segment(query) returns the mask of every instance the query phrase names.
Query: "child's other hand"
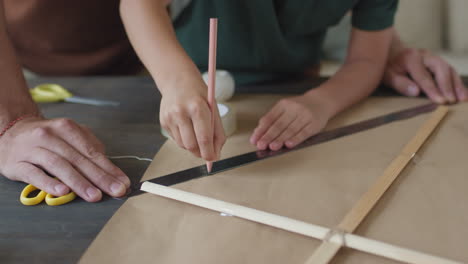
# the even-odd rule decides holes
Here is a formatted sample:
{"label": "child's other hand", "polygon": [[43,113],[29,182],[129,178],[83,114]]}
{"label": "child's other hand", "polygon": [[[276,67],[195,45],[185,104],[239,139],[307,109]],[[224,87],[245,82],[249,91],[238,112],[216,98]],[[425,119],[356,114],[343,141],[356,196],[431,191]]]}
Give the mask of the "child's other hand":
{"label": "child's other hand", "polygon": [[268,113],[261,118],[257,127],[254,131],[250,139],[251,143],[257,146],[258,149],[263,150],[269,148],[272,150],[278,150],[285,146],[288,148],[292,148],[299,144],[311,136],[321,131],[327,123],[330,117],[322,103],[314,98],[303,95],[281,99]]}
{"label": "child's other hand", "polygon": [[174,88],[163,94],[160,109],[160,121],[162,126],[179,146],[189,151],[194,155],[202,158],[208,161],[213,161],[219,158],[221,149],[225,142],[224,130],[220,118],[217,107],[214,108],[216,112],[215,116],[214,135],[211,123],[211,112],[209,104],[207,100],[207,87],[200,76],[191,78],[178,80]]}

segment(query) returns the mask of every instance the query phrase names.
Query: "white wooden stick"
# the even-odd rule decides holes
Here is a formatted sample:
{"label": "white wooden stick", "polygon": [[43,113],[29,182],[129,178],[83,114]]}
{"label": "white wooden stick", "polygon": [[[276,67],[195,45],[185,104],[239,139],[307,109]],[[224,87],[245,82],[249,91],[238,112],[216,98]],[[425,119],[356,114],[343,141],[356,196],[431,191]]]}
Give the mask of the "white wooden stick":
{"label": "white wooden stick", "polygon": [[402,262],[417,264],[421,263],[428,264],[462,264],[458,262],[404,248],[347,233],[334,232],[332,229],[281,216],[243,206],[180,190],[149,182],[144,182],[141,187],[143,191],[212,210],[256,222],[321,240],[325,239],[333,243],[376,255],[385,257]]}
{"label": "white wooden stick", "polygon": [[[377,203],[394,181],[413,158],[416,153],[435,129],[448,112],[448,108],[444,106],[439,106],[430,116],[418,130],[414,136],[405,146],[398,155],[386,169],[383,173],[352,208],[336,228],[348,233],[353,233],[354,231]],[[325,264],[329,263],[339,250],[341,246],[327,241],[324,241],[314,252],[305,264]]]}

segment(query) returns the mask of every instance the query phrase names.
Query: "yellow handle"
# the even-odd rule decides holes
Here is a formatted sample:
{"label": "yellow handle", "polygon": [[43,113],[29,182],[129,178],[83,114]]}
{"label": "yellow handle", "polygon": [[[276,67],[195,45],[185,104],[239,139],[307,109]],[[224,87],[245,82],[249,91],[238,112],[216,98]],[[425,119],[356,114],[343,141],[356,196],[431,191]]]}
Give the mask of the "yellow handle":
{"label": "yellow handle", "polygon": [[32,97],[35,102],[45,103],[62,101],[68,98],[73,96],[70,92],[60,85],[56,84],[42,84],[37,86],[32,89],[30,89],[30,92]]}
{"label": "yellow handle", "polygon": [[76,198],[76,194],[73,192],[71,192],[65,195],[58,197],[56,197],[41,190],[36,196],[32,197],[28,197],[30,193],[36,190],[38,190],[38,188],[30,184],[25,187],[21,193],[20,198],[20,202],[24,205],[30,206],[32,205],[36,205],[40,203],[45,200],[48,205],[51,206],[55,206],[62,205],[68,203],[72,201]]}
{"label": "yellow handle", "polygon": [[47,194],[45,199],[47,204],[50,206],[55,206],[62,205],[68,203],[72,201],[76,198],[76,194],[73,192],[71,192],[67,194],[59,197],[56,197],[50,194]]}
{"label": "yellow handle", "polygon": [[36,205],[42,202],[45,198],[47,194],[46,192],[42,191],[39,192],[36,196],[29,198],[28,195],[33,191],[39,189],[32,185],[27,185],[23,190],[21,193],[20,198],[21,203],[24,205],[30,206],[32,205]]}

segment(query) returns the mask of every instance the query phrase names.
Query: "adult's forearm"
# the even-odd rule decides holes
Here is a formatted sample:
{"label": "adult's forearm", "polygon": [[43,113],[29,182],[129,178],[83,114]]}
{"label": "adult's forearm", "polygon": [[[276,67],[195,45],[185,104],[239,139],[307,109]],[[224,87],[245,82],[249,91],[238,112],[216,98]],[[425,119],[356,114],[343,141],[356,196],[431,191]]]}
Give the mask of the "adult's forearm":
{"label": "adult's forearm", "polygon": [[139,57],[150,72],[162,93],[164,94],[166,89],[173,89],[184,75],[199,74],[197,67],[186,53],[178,41],[172,25],[172,22],[167,11],[166,6],[168,1],[142,0],[138,1],[130,0],[122,0],[120,6],[120,11],[123,22],[130,40]]}
{"label": "adult's forearm", "polygon": [[27,114],[38,113],[38,108],[31,98],[19,63],[14,50],[8,36],[5,25],[5,19],[4,15],[3,2],[0,0],[0,82],[0,128],[2,128],[10,121],[20,116]]}

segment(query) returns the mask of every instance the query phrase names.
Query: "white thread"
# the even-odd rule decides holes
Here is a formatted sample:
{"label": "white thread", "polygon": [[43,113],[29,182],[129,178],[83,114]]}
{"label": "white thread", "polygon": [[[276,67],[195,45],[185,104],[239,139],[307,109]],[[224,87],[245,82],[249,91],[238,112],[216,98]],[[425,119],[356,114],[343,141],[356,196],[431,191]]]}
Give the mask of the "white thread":
{"label": "white thread", "polygon": [[106,156],[110,159],[136,159],[142,161],[147,161],[152,162],[153,160],[149,158],[144,158],[136,156],[130,155],[126,155],[122,156]]}

